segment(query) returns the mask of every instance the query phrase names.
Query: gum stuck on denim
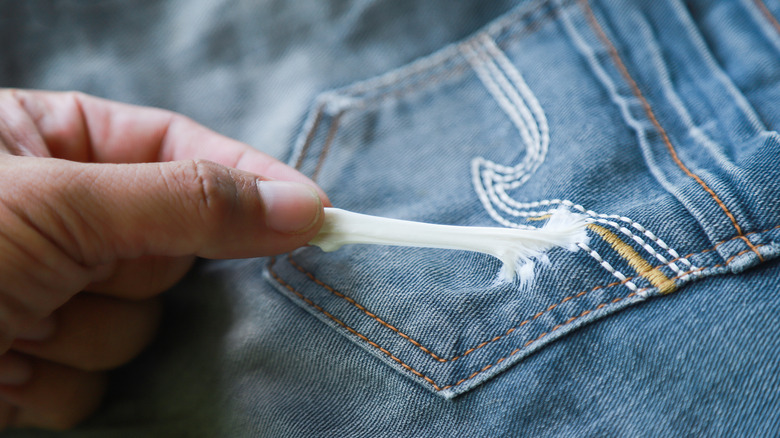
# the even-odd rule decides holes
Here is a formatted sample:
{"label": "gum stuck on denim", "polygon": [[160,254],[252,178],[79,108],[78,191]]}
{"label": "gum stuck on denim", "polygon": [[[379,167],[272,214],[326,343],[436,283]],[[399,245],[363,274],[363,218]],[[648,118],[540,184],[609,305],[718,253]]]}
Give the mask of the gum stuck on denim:
{"label": "gum stuck on denim", "polygon": [[[146,355],[115,374],[106,406],[93,421],[67,436],[688,436],[768,436],[780,428],[778,312],[780,177],[780,82],[780,3],[776,0],[527,1],[507,2],[291,2],[277,5],[236,2],[188,2],[188,15],[174,14],[175,4],[141,3],[146,18],[126,12],[149,32],[131,32],[132,20],[111,20],[88,28],[105,37],[90,46],[76,38],[47,57],[22,57],[22,49],[59,25],[67,42],[92,15],[104,16],[110,2],[61,6],[62,15],[29,10],[30,21],[6,55],[12,85],[79,89],[108,97],[156,105],[184,112],[213,128],[265,149],[289,141],[289,162],[318,181],[337,207],[368,214],[452,225],[521,227],[542,225],[554,209],[563,208],[589,217],[588,242],[573,251],[551,249],[528,285],[494,282],[501,263],[487,255],[439,250],[351,245],[329,254],[310,246],[276,258],[204,262],[167,297],[168,315],[159,340]],[[133,49],[149,35],[158,35],[152,52]],[[50,436],[19,431],[8,436]]]}

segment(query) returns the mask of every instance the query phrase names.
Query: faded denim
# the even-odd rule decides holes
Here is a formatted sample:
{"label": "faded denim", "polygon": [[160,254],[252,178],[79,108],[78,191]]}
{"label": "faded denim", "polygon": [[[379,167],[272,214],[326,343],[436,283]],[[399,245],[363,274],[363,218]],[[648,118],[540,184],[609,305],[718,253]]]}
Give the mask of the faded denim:
{"label": "faded denim", "polygon": [[[495,283],[499,262],[483,255],[430,249],[350,246],[329,254],[309,247],[276,258],[203,263],[169,295],[169,317],[158,342],[145,356],[116,373],[107,406],[93,421],[66,436],[708,436],[770,436],[780,428],[779,300],[780,166],[780,2],[773,0],[621,1],[530,1],[484,7],[427,3],[368,2],[329,10],[283,5],[301,26],[289,35],[293,39],[306,29],[313,33],[293,47],[288,39],[248,41],[278,58],[239,46],[229,60],[205,53],[176,59],[174,43],[198,29],[180,28],[157,55],[136,54],[135,61],[158,55],[163,66],[184,62],[182,82],[151,83],[146,69],[128,77],[138,88],[118,91],[112,81],[75,83],[84,90],[148,104],[150,86],[165,94],[151,102],[187,113],[215,128],[263,148],[265,126],[274,141],[291,134],[289,162],[317,180],[338,207],[365,213],[448,224],[525,227],[541,225],[552,210],[561,206],[589,216],[589,240],[574,251],[552,250],[529,285]],[[37,86],[67,87],[67,79],[50,72],[42,62]],[[238,2],[226,22],[252,25],[243,15],[262,7]],[[171,9],[160,13],[160,23],[185,19]],[[205,2],[187,13],[206,15]],[[273,89],[278,82],[301,95]],[[289,85],[296,74],[302,88]]]}

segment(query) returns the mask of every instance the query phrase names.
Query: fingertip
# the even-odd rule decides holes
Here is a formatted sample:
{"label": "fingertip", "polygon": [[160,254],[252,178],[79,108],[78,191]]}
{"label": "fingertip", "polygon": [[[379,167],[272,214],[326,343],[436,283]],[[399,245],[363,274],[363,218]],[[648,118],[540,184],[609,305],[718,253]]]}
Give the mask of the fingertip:
{"label": "fingertip", "polygon": [[323,203],[318,192],[312,187],[303,183],[284,181],[266,181],[258,180],[257,185],[263,205],[265,221],[268,228],[277,233],[298,235],[306,233],[320,223],[323,210]]}

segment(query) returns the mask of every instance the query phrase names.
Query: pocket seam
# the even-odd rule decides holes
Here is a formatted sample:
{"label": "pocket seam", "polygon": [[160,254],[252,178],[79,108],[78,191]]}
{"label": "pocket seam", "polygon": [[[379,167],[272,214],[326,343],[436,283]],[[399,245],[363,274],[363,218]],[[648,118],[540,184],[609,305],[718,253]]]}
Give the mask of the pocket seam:
{"label": "pocket seam", "polygon": [[[432,71],[461,55],[460,47],[481,35],[493,35],[501,33],[514,24],[515,20],[524,21],[523,25],[512,33],[524,35],[535,32],[541,28],[540,24],[556,18],[563,8],[573,5],[577,0],[565,0],[560,4],[556,4],[549,0],[543,0],[526,10],[520,10],[462,42],[451,45],[439,52],[425,57],[418,61],[420,67],[413,67],[409,72],[410,64],[395,71],[342,88],[326,92],[320,96],[309,122],[305,134],[298,142],[292,155],[296,170],[300,168],[306,159],[314,138],[313,134],[317,129],[325,113],[329,113],[334,119],[321,150],[311,178],[315,181],[329,151],[332,142],[338,129],[338,120],[346,111],[364,109],[373,102],[391,96],[402,96],[422,86],[428,86],[452,75],[470,71],[467,61],[457,69],[447,69],[440,72]],[[335,105],[335,109],[328,109],[328,101],[340,97],[348,102]],[[407,80],[412,82],[399,89],[392,89],[394,85]],[[377,95],[365,96],[368,91],[381,90]],[[543,14],[533,17],[545,7],[552,8]]]}
{"label": "pocket seam", "polygon": [[[527,324],[535,320],[559,306],[573,299],[579,298],[592,292],[628,283],[637,278],[645,277],[643,273],[638,273],[630,277],[624,277],[622,280],[605,285],[601,285],[567,296],[557,303],[551,305],[512,327],[502,334],[495,336],[488,340],[480,342],[475,346],[450,358],[443,358],[436,354],[416,340],[391,324],[385,321],[352,298],[347,296],[321,280],[298,263],[288,253],[287,261],[298,271],[323,288],[357,308],[368,316],[405,339],[440,363],[453,362],[468,355],[473,352],[505,337]],[[651,270],[657,270],[684,259],[714,251],[723,244],[740,238],[735,237],[719,243],[712,248],[678,257],[661,264],[652,266]],[[689,264],[690,269],[684,272],[678,270],[676,276],[668,279],[672,281],[691,275],[695,275],[708,267],[697,267]],[[747,249],[729,258],[724,265],[728,265],[737,257],[752,251]],[[659,289],[658,287],[638,289],[635,285],[633,288],[629,287],[634,294],[653,289]],[[766,232],[780,227],[780,226],[765,230],[749,233],[754,234]],[[708,268],[715,268],[720,266],[715,265]],[[765,244],[758,247],[766,246]]]}
{"label": "pocket seam", "polygon": [[745,235],[742,228],[733,214],[723,201],[701,178],[690,170],[680,159],[667,133],[655,115],[651,105],[628,70],[614,44],[602,27],[591,8],[588,0],[578,0],[587,21],[599,39],[603,43],[621,75],[631,89],[633,94],[640,102],[649,120],[660,135],[671,157],[677,166],[689,177],[695,180],[701,188],[705,191],[727,216],[737,234],[737,238],[742,239],[762,263],[764,259],[757,248]]}
{"label": "pocket seam", "polygon": [[[473,352],[490,344],[504,338],[518,329],[535,320],[559,306],[569,301],[583,296],[592,292],[625,284],[642,275],[632,276],[619,281],[604,285],[600,285],[590,289],[582,291],[564,298],[560,302],[551,305],[512,327],[502,334],[495,336],[489,340],[483,341],[461,353],[449,358],[442,358],[434,353],[410,336],[400,331],[399,329],[383,320],[352,298],[345,295],[322,281],[304,268],[293,259],[291,255],[287,255],[288,262],[300,272],[317,284],[338,297],[345,300],[368,316],[405,339],[440,363],[444,363],[453,362],[468,355]],[[639,288],[631,290],[636,293]]]}
{"label": "pocket seam", "polygon": [[780,36],[780,22],[772,13],[763,1],[764,0],[753,0],[754,3],[768,22],[772,25]]}
{"label": "pocket seam", "polygon": [[[272,257],[267,267],[269,273],[275,281],[307,304],[338,324],[351,333],[389,357],[411,373],[427,382],[438,392],[458,386],[476,377],[482,373],[497,365],[556,331],[576,321],[581,318],[606,307],[637,296],[643,293],[657,288],[649,287],[634,291],[623,297],[617,297],[607,302],[601,303],[574,316],[531,339],[494,362],[488,364],[466,377],[459,380],[454,383],[441,386],[428,376],[410,366],[391,352],[348,325],[305,296],[285,281],[274,271],[273,267],[277,261],[276,257]],[[675,280],[694,274],[700,276],[705,269],[711,271],[722,267],[726,267],[739,256],[751,252],[753,249],[746,249],[732,256],[724,262],[706,267],[696,268],[670,279]],[[684,256],[689,257],[715,251],[717,246],[741,238],[737,236],[719,243],[714,247]],[[755,234],[780,229],[780,225],[763,230],[750,233]],[[761,244],[758,248],[772,245],[770,244]],[[611,287],[616,284],[610,284],[601,288]]]}

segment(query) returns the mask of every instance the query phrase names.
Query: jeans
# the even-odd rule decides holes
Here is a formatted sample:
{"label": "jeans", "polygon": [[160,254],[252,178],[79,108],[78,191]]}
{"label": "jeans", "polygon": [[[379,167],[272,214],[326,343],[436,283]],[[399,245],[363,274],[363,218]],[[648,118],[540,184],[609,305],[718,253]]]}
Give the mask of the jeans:
{"label": "jeans", "polygon": [[[68,436],[523,436],[770,435],[780,429],[780,342],[777,338],[780,284],[780,135],[780,3],[776,0],[528,1],[513,8],[498,3],[479,14],[464,6],[454,8],[462,21],[443,31],[448,2],[436,10],[418,5],[398,16],[371,15],[394,10],[394,2],[372,2],[357,21],[329,28],[341,46],[325,79],[306,80],[302,94],[356,75],[424,54],[434,39],[445,47],[386,73],[318,94],[290,144],[289,162],[320,183],[337,207],[364,213],[444,224],[519,227],[539,227],[557,207],[587,215],[589,240],[573,250],[550,250],[529,284],[496,282],[500,262],[480,254],[442,250],[353,245],[328,254],[310,246],[276,258],[204,262],[168,295],[168,317],[160,339],[143,357],[116,373],[107,406],[96,418]],[[287,53],[280,75],[310,63]],[[258,101],[239,97],[239,114]],[[277,118],[290,121],[283,106]],[[262,113],[274,119],[273,107]]]}

